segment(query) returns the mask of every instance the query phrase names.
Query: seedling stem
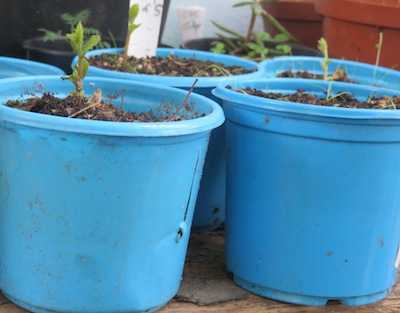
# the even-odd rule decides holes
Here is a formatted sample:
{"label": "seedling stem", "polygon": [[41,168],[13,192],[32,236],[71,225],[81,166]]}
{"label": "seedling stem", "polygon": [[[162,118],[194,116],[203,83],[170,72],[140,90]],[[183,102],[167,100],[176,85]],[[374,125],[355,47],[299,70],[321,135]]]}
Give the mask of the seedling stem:
{"label": "seedling stem", "polygon": [[74,32],[66,35],[67,38],[71,46],[73,51],[77,54],[78,58],[78,62],[73,68],[71,75],[61,78],[72,81],[76,88],[75,90],[71,92],[71,95],[76,96],[84,96],[83,85],[83,78],[87,75],[89,68],[89,64],[85,56],[87,52],[95,47],[101,40],[100,35],[92,35],[85,43],[84,36],[84,30],[81,22],[79,22]]}

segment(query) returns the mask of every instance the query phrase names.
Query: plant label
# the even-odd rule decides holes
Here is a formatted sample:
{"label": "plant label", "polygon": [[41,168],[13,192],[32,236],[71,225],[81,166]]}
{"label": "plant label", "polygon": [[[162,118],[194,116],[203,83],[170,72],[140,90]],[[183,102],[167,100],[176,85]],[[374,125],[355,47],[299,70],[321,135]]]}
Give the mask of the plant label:
{"label": "plant label", "polygon": [[186,41],[192,39],[200,38],[203,37],[204,29],[204,23],[206,12],[206,8],[199,6],[178,6],[177,9],[179,18],[182,41]]}
{"label": "plant label", "polygon": [[130,0],[130,6],[137,3],[139,6],[139,13],[134,23],[142,24],[132,33],[128,50],[128,55],[137,57],[138,58],[155,56],[159,37],[163,8],[164,0]]}

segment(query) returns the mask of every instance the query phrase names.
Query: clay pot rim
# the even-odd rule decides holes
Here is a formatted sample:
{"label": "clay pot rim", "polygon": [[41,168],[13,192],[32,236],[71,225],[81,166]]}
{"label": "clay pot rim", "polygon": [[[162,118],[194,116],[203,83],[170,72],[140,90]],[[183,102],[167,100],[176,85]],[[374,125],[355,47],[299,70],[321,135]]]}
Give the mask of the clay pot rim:
{"label": "clay pot rim", "polygon": [[[315,0],[315,6],[317,13],[329,17],[344,20],[355,23],[366,24],[391,28],[400,28],[400,2],[397,0],[386,0],[379,3],[375,0],[343,0],[339,1],[335,0]],[[354,12],[358,12],[358,14],[354,14]]]}

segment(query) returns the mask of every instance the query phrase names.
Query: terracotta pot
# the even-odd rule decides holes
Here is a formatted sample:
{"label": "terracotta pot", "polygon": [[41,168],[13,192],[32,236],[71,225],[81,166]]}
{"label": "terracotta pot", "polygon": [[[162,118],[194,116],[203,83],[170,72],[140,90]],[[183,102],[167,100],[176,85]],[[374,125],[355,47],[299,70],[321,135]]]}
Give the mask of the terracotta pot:
{"label": "terracotta pot", "polygon": [[316,0],[316,11],[323,15],[323,35],[326,39],[329,45],[329,50],[332,57],[349,59],[368,63],[375,64],[377,55],[376,45],[379,41],[379,35],[381,31],[383,35],[383,40],[379,65],[400,70],[400,46],[399,42],[400,34],[400,0]]}
{"label": "terracotta pot", "polygon": [[[298,0],[279,0],[275,2],[270,2],[262,4],[263,8],[279,21],[284,27],[300,41],[300,43],[309,47],[316,48],[318,39],[322,38],[322,17],[315,12],[314,0],[303,0],[299,2]],[[264,30],[273,35],[277,34],[277,29],[265,18],[263,19],[264,25]]]}

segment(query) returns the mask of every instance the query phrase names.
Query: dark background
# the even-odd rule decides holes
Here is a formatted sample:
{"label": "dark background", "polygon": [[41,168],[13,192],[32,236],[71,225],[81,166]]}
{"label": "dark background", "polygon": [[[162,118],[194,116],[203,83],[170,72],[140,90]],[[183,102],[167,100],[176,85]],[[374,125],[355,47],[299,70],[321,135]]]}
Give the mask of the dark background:
{"label": "dark background", "polygon": [[44,34],[36,29],[40,28],[44,28],[55,31],[62,30],[64,34],[70,30],[60,18],[61,13],[69,13],[73,15],[82,10],[88,8],[92,11],[86,25],[100,30],[104,36],[108,36],[108,30],[112,33],[115,38],[125,38],[128,21],[128,14],[129,0],[20,0],[0,0],[0,55],[25,58],[26,53],[22,46],[22,42],[28,38],[41,36]]}

